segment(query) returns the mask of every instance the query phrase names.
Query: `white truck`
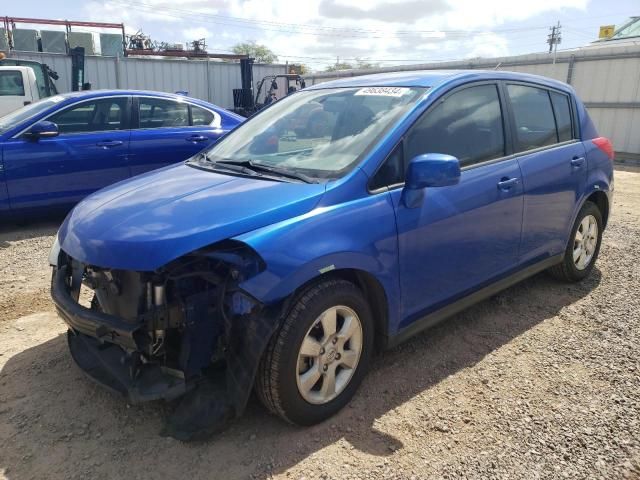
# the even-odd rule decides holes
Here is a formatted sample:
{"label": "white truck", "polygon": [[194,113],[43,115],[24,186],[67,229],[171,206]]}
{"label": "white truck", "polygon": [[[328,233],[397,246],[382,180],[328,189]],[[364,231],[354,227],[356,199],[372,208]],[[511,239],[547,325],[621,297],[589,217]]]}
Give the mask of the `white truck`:
{"label": "white truck", "polygon": [[49,96],[57,94],[55,86],[50,77],[52,73],[56,76],[47,66],[36,62],[10,59],[0,60],[0,117],[29,104]]}

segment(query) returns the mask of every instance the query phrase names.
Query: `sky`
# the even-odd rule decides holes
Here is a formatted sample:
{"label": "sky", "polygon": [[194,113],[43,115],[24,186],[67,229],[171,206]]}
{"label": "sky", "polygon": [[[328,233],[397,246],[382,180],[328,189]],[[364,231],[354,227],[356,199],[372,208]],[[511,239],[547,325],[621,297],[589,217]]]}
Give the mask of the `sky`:
{"label": "sky", "polygon": [[141,30],[154,40],[172,43],[185,43],[198,38],[206,38],[209,53],[229,53],[235,43],[253,41],[265,45],[278,55],[279,63],[303,63],[313,70],[320,71],[337,61],[355,64],[357,59],[385,66],[481,57],[493,57],[547,51],[546,41],[550,26],[559,21],[562,27],[562,42],[558,49],[574,48],[596,40],[599,25],[622,25],[629,16],[640,15],[640,0],[331,0],[181,0],[106,0],[102,1],[72,0],[55,1],[22,0],[18,2],[7,2],[0,10],[0,15],[123,23],[128,34]]}

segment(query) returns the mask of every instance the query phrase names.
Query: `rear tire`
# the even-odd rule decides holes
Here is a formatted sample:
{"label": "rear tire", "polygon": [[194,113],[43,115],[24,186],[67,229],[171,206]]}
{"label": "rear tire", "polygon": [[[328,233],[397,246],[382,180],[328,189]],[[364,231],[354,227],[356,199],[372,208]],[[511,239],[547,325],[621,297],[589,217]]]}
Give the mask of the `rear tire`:
{"label": "rear tire", "polygon": [[373,348],[374,326],[370,308],[362,292],[352,283],[339,279],[325,281],[310,287],[298,296],[283,323],[271,340],[261,361],[257,374],[256,391],[262,403],[272,412],[289,422],[299,425],[313,425],[330,417],[346,405],[355,393],[366,373]]}
{"label": "rear tire", "polygon": [[556,278],[568,282],[578,282],[589,276],[594,267],[600,249],[603,230],[602,214],[596,204],[587,201],[580,210],[572,229],[570,238],[561,263],[550,268],[549,273]]}

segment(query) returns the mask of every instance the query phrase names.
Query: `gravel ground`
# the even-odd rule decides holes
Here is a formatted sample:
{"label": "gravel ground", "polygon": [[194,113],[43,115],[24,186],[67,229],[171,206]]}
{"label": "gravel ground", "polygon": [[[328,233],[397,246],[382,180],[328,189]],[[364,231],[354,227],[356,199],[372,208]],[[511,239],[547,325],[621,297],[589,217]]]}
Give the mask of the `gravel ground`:
{"label": "gravel ground", "polygon": [[617,169],[615,204],[596,269],[591,277],[577,286],[560,283],[542,273],[468,310],[398,348],[378,356],[367,379],[349,407],[324,424],[304,429],[287,425],[267,414],[254,398],[246,414],[227,431],[205,443],[185,444],[158,435],[167,407],[159,403],[136,407],[90,383],[73,364],[67,352],[63,323],[54,315],[48,296],[49,271],[46,260],[56,224],[38,224],[20,228],[0,227],[0,479],[133,478],[310,479],[540,478],[640,479],[640,169]]}

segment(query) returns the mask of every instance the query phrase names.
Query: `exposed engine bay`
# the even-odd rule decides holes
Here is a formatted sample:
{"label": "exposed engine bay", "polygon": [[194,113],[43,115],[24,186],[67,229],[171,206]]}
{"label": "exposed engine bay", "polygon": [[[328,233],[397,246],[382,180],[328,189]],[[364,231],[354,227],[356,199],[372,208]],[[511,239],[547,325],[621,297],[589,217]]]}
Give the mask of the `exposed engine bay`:
{"label": "exposed engine bay", "polygon": [[[260,357],[275,328],[282,306],[267,307],[240,289],[239,284],[263,270],[264,265],[260,257],[246,245],[232,241],[224,241],[206,249],[199,250],[178,259],[153,272],[141,272],[107,269],[80,263],[61,252],[52,282],[52,294],[60,315],[70,327],[68,339],[73,359],[92,379],[127,396],[132,403],[163,399],[181,401],[167,421],[164,433],[185,440],[200,438],[222,429],[229,420],[241,414],[249,397]],[[78,304],[81,288],[93,291],[90,309]]]}

